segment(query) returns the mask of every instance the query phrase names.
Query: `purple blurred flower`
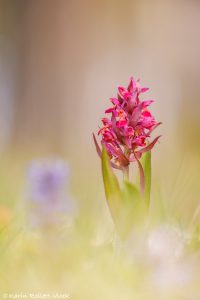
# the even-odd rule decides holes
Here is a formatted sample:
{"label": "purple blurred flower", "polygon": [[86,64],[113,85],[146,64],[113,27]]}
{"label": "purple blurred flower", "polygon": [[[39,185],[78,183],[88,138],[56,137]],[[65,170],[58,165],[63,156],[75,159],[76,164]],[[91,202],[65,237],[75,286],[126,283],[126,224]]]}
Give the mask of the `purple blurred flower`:
{"label": "purple blurred flower", "polygon": [[65,162],[61,160],[57,160],[49,161],[44,160],[42,161],[33,161],[29,167],[28,174],[28,183],[29,187],[28,190],[31,207],[31,217],[33,225],[48,225],[46,226],[54,225],[62,223],[63,219],[67,218],[71,218],[74,214],[75,208],[74,204],[71,198],[68,194],[69,176],[69,167]]}
{"label": "purple blurred flower", "polygon": [[68,167],[64,162],[60,161],[51,162],[51,163],[44,161],[43,162],[35,161],[30,166],[28,174],[29,178],[31,191],[31,195],[32,199],[36,201],[51,202],[55,202],[60,195],[63,191],[66,181],[68,181],[69,171]]}

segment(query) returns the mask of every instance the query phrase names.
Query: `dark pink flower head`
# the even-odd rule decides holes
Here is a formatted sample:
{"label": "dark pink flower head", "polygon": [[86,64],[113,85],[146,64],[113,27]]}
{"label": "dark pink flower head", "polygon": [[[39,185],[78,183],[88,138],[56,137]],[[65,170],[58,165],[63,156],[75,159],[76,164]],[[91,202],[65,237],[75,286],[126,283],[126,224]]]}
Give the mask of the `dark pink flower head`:
{"label": "dark pink flower head", "polygon": [[[126,168],[132,161],[137,161],[139,164],[139,160],[143,153],[151,150],[159,138],[158,136],[150,143],[151,132],[162,123],[157,123],[154,117],[149,110],[149,106],[152,104],[153,100],[140,101],[140,95],[150,89],[140,86],[139,80],[135,81],[132,77],[127,88],[122,87],[118,87],[118,94],[116,98],[112,98],[110,99],[112,106],[105,111],[107,117],[102,119],[102,124],[103,124],[98,133],[101,138],[101,144],[104,145],[110,158],[112,167],[120,169]],[[101,155],[101,151],[98,145],[95,136],[94,138],[98,153]]]}

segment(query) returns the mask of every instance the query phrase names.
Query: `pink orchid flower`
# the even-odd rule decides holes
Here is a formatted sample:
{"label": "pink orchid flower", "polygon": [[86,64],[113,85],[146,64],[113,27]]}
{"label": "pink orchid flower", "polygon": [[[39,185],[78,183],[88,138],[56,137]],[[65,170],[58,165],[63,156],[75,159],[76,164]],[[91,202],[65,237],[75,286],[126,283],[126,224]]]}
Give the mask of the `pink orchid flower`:
{"label": "pink orchid flower", "polygon": [[[153,102],[153,100],[140,101],[140,94],[149,90],[148,88],[140,86],[139,80],[135,81],[132,77],[127,88],[122,87],[118,87],[118,93],[117,98],[111,98],[110,100],[113,106],[105,111],[105,113],[110,116],[102,119],[103,126],[99,129],[98,135],[101,136],[101,144],[106,148],[110,161],[112,167],[123,171],[127,174],[128,167],[131,162],[137,162],[140,171],[141,183],[141,189],[144,190],[144,174],[142,166],[139,160],[143,153],[150,151],[154,146],[160,137],[161,136],[156,137],[153,141],[149,141],[151,134],[162,122],[157,122],[148,109]],[[102,152],[97,142],[95,135],[93,134],[95,145],[100,158]]]}

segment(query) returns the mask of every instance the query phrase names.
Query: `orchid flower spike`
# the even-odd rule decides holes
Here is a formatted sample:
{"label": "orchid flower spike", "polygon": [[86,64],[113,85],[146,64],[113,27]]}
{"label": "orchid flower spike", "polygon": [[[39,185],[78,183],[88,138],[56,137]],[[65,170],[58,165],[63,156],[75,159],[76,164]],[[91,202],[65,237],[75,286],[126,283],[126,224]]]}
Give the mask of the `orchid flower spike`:
{"label": "orchid flower spike", "polygon": [[[131,162],[137,162],[140,172],[141,189],[144,189],[144,173],[140,159],[144,153],[150,151],[154,146],[160,137],[158,136],[150,142],[151,133],[162,123],[160,122],[156,122],[148,107],[155,101],[152,100],[140,101],[140,95],[148,91],[148,88],[140,86],[139,80],[135,81],[133,77],[131,77],[127,88],[122,87],[118,87],[118,94],[116,98],[110,98],[112,106],[105,111],[107,117],[102,118],[102,127],[99,129],[98,134],[101,138],[101,143],[105,148],[110,159],[111,167],[122,170],[126,175],[128,172],[129,166]],[[93,135],[96,148],[100,158],[102,151],[97,142],[95,135]]]}

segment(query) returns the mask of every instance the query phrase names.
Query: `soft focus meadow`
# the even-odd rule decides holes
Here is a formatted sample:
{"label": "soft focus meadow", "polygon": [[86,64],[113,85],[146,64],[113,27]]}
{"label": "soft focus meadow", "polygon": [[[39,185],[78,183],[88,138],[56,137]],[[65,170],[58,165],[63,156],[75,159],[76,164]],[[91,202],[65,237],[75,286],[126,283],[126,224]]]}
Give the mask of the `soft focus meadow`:
{"label": "soft focus meadow", "polygon": [[[200,3],[196,0],[129,0],[123,1],[89,0],[0,0],[0,299],[49,299],[96,300],[100,299],[171,300],[200,300],[200,186],[199,182],[200,158],[200,106],[199,102],[200,88],[200,41],[198,30],[200,23]],[[112,158],[120,165],[120,160],[110,147],[110,136],[103,136],[103,142],[108,142],[107,154],[99,158],[92,135],[94,133],[100,146],[101,137],[97,135],[107,108],[111,107],[110,97],[116,97],[118,86],[126,87],[131,76],[141,79],[141,85],[151,89],[141,96],[142,100],[154,100],[150,109],[156,121],[163,123],[152,134],[150,141],[162,135],[151,151],[151,198],[147,209],[136,202],[135,209],[131,209],[120,224],[131,225],[128,234],[120,236],[109,200],[108,190],[114,177],[114,187],[117,179],[122,190],[122,200],[141,199],[137,160],[128,152],[131,163],[129,174],[130,186],[120,170],[111,170],[108,160]],[[155,125],[154,120],[150,117],[144,131]],[[143,147],[144,137],[136,142],[137,147]],[[143,113],[144,122],[151,115]],[[133,133],[129,127],[126,137]],[[125,105],[114,101],[113,105]],[[120,130],[127,124],[119,124]],[[112,179],[107,186],[108,175]],[[111,125],[106,120],[103,125]]]}

